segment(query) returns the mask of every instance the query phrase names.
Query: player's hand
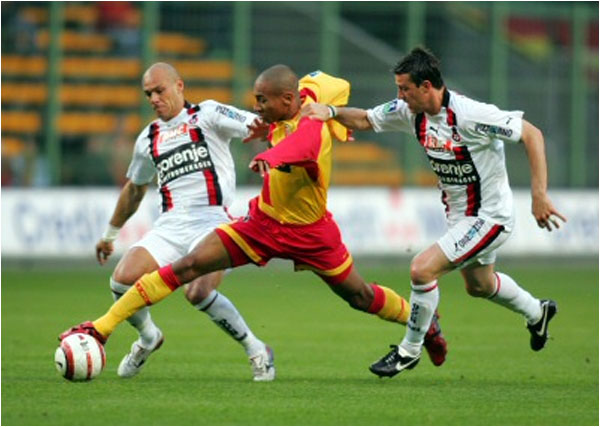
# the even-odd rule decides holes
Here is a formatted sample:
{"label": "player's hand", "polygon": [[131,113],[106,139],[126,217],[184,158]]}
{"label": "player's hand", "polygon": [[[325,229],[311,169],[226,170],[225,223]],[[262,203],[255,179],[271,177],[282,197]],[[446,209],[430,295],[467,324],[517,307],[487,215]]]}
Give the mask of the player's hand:
{"label": "player's hand", "polygon": [[104,265],[114,250],[113,242],[109,242],[101,239],[96,245],[96,256],[98,261],[100,265]]}
{"label": "player's hand", "polygon": [[243,143],[247,143],[254,140],[266,140],[269,130],[269,124],[265,122],[260,118],[256,118],[251,124],[247,126],[249,133],[247,137],[242,140]]}
{"label": "player's hand", "polygon": [[307,117],[311,119],[323,121],[327,121],[331,118],[331,114],[329,109],[326,105],[322,104],[315,103],[311,103],[304,106],[301,110],[301,117]]}
{"label": "player's hand", "polygon": [[548,196],[546,194],[539,196],[533,196],[532,201],[532,213],[537,223],[540,228],[545,228],[549,231],[560,228],[560,224],[559,219],[566,223],[567,221],[566,217],[556,210]]}
{"label": "player's hand", "polygon": [[249,165],[249,168],[255,172],[258,172],[263,179],[265,175],[269,173],[270,169],[269,165],[266,161],[262,160],[253,159]]}

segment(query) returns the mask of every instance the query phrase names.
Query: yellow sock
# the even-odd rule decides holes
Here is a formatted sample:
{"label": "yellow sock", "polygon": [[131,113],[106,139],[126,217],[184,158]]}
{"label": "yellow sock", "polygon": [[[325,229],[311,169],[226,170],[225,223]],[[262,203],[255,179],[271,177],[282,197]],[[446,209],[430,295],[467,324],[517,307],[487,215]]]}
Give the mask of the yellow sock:
{"label": "yellow sock", "polygon": [[396,322],[406,325],[410,315],[410,306],[406,300],[391,289],[375,284],[370,284],[375,294],[373,302],[368,311],[375,314],[384,320]]}
{"label": "yellow sock", "polygon": [[119,324],[144,307],[160,301],[177,289],[178,284],[170,283],[166,282],[161,276],[158,271],[152,273],[143,275],[123,296],[113,304],[107,313],[93,322],[93,324],[97,331],[106,337],[110,335]]}

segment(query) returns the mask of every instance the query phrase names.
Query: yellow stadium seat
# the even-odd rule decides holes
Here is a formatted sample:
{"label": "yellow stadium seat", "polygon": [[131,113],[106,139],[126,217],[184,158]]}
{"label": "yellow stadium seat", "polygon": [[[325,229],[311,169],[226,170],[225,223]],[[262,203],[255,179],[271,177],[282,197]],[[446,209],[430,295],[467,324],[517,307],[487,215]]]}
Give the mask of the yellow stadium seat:
{"label": "yellow stadium seat", "polygon": [[20,154],[24,151],[25,147],[25,143],[19,138],[11,136],[3,136],[2,138],[1,151],[2,157],[12,157]]}
{"label": "yellow stadium seat", "polygon": [[[97,22],[98,16],[98,10],[92,2],[86,5],[82,4],[67,4],[64,9],[64,21],[78,23],[88,26],[92,26]],[[39,25],[42,24],[46,24],[48,20],[48,11],[46,7],[29,6],[22,9],[23,16],[31,22]]]}
{"label": "yellow stadium seat", "polygon": [[[61,35],[61,45],[64,50],[68,52],[71,51],[84,52],[105,53],[111,50],[112,46],[112,39],[108,36],[96,33],[84,33],[72,31],[63,31]],[[40,49],[44,49],[48,47],[50,39],[49,32],[46,30],[42,30],[37,35],[36,41]]]}
{"label": "yellow stadium seat", "polygon": [[40,115],[34,112],[24,111],[3,111],[1,115],[1,129],[3,133],[8,132],[20,134],[27,134],[38,133],[41,128],[41,119]]}
{"label": "yellow stadium seat", "polygon": [[162,32],[157,34],[154,40],[154,48],[161,54],[174,55],[172,54],[185,55],[200,55],[204,53],[206,49],[206,42],[199,38],[193,38],[181,33],[168,33]]}
{"label": "yellow stadium seat", "polygon": [[37,76],[41,76],[45,74],[47,69],[47,61],[45,57],[39,56],[6,55],[5,55],[2,55],[1,65],[1,69],[3,76],[30,77]]}
{"label": "yellow stadium seat", "polygon": [[336,144],[333,151],[334,161],[337,163],[387,163],[395,161],[395,153],[390,150],[381,147],[375,143],[367,142],[360,142],[357,141],[345,144]]}
{"label": "yellow stadium seat", "polygon": [[353,186],[385,186],[394,187],[401,186],[404,181],[404,174],[399,168],[395,169],[352,169],[354,170],[345,169],[339,170],[334,167],[332,174],[332,185]]}
{"label": "yellow stadium seat", "polygon": [[[129,107],[138,108],[143,95],[140,85],[76,84],[63,84],[59,91],[59,97],[63,106],[112,107]],[[47,86],[42,83],[8,83],[2,84],[1,99],[3,105],[15,104],[20,105],[43,105],[47,99]],[[191,102],[197,103],[209,99],[224,103],[232,103],[232,89],[225,87],[187,86],[185,90],[186,98]]]}
{"label": "yellow stadium seat", "polygon": [[[93,57],[74,57],[70,56],[64,58],[62,64],[62,72],[64,76],[86,78],[113,79],[131,79],[140,80],[142,71],[140,61],[135,58]],[[184,81],[199,80],[227,81],[233,78],[233,64],[227,60],[187,60],[169,61],[180,73]],[[1,65],[3,75],[18,76],[43,76],[47,69],[47,59],[42,56],[3,55]]]}

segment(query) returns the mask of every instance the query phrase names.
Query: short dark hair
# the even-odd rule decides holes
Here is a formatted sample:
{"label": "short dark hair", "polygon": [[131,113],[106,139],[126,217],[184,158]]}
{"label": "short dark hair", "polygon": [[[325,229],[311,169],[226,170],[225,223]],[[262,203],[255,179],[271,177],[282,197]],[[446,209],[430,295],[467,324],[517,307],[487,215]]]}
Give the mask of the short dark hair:
{"label": "short dark hair", "polygon": [[400,60],[393,69],[394,74],[409,74],[412,81],[419,87],[424,80],[429,80],[435,88],[440,89],[444,84],[439,67],[440,62],[430,51],[422,47],[416,47],[407,55]]}

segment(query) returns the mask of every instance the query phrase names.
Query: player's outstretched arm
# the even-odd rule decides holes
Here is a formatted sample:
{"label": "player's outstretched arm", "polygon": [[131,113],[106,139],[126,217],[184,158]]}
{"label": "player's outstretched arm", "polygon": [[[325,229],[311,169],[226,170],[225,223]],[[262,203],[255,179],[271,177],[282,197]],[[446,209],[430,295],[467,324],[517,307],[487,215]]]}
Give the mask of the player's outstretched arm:
{"label": "player's outstretched arm", "polygon": [[125,223],[137,210],[141,201],[146,193],[147,185],[136,185],[129,180],[122,189],[114,211],[107,228],[104,234],[96,245],[96,256],[100,265],[104,265],[114,250],[113,243],[117,236],[120,229]]}
{"label": "player's outstretched arm", "polygon": [[300,114],[303,116],[322,121],[326,121],[333,118],[346,127],[351,129],[360,130],[369,130],[373,128],[367,117],[367,111],[359,108],[343,107],[335,107],[316,103],[312,103],[303,107]]}
{"label": "player's outstretched arm", "polygon": [[529,160],[531,176],[532,208],[532,213],[539,227],[552,231],[552,225],[557,229],[560,227],[559,219],[566,223],[566,217],[556,210],[547,194],[547,166],[545,154],[545,147],[543,134],[539,129],[527,121],[523,120],[522,140]]}

